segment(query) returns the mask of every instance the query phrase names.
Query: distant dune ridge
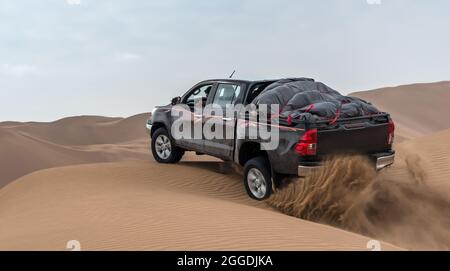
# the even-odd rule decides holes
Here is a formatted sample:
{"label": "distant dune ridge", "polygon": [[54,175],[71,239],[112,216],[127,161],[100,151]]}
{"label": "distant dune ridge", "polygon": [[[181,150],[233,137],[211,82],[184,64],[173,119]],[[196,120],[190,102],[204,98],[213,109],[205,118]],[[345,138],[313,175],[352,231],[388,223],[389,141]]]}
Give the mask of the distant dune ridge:
{"label": "distant dune ridge", "polygon": [[[154,249],[171,250],[246,249],[279,250],[367,250],[366,244],[371,238],[360,234],[376,236],[396,245],[382,242],[382,249],[438,249],[447,248],[448,240],[438,236],[446,233],[442,228],[448,221],[439,217],[439,210],[432,219],[439,221],[434,236],[421,235],[420,226],[407,229],[409,234],[419,233],[417,242],[408,242],[407,235],[368,230],[366,222],[362,223],[361,209],[374,201],[359,199],[353,209],[351,219],[341,224],[333,212],[315,216],[305,211],[304,206],[296,205],[294,210],[285,204],[299,187],[277,194],[269,205],[248,199],[242,185],[241,177],[217,159],[188,153],[179,165],[163,165],[155,163],[149,154],[149,141],[144,124],[150,114],[146,113],[127,118],[112,118],[91,116],[71,117],[48,123],[0,122],[0,188],[0,225],[0,250],[64,250],[67,241],[75,239],[81,242],[82,250],[150,250]],[[450,120],[447,116],[450,111],[450,81],[385,88],[351,94],[369,101],[392,115],[397,125],[396,146],[398,157],[395,166],[382,173],[381,180],[415,180],[431,189],[438,190],[444,198],[450,194]],[[283,213],[354,231],[358,234],[288,216]],[[435,203],[420,195],[423,205],[434,209]],[[317,204],[321,201],[302,200],[297,203]],[[401,201],[404,207],[409,208],[409,202]],[[330,183],[329,179],[316,179]]]}
{"label": "distant dune ridge", "polygon": [[390,112],[396,123],[398,139],[402,140],[414,138],[431,134],[438,131],[450,128],[450,90],[450,81],[424,84],[416,84],[384,88],[368,91],[351,93],[350,96],[355,96],[369,101],[381,109]]}
{"label": "distant dune ridge", "polygon": [[0,123],[0,187],[17,178],[36,170],[60,166],[75,164],[143,159],[148,159],[148,138],[146,133],[145,122],[151,114],[146,113],[127,118],[111,118],[91,116],[71,117],[48,123],[41,123],[31,122],[27,123],[9,122]]}

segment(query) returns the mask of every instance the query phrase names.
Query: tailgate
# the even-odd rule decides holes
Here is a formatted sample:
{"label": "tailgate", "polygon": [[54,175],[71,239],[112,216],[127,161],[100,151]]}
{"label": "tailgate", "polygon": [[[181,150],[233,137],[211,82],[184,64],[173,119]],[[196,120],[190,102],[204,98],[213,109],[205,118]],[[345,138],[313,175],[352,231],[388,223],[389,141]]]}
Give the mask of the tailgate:
{"label": "tailgate", "polygon": [[382,123],[362,120],[359,122],[339,123],[336,127],[318,130],[318,138],[317,153],[319,157],[322,156],[339,153],[352,153],[369,154],[390,151],[392,146],[388,143],[388,122],[384,122]]}

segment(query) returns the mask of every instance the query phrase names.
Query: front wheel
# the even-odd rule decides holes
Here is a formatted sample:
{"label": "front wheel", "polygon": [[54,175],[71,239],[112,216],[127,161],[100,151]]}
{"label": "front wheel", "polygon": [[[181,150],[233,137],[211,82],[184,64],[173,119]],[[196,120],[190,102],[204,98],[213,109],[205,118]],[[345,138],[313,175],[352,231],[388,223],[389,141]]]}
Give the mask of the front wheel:
{"label": "front wheel", "polygon": [[159,128],[152,134],[151,147],[153,156],[156,161],[162,163],[175,163],[179,162],[184,154],[184,150],[174,145],[174,144],[165,128]]}
{"label": "front wheel", "polygon": [[252,198],[260,201],[268,198],[272,193],[272,178],[270,170],[270,163],[266,157],[257,157],[251,159],[245,164],[244,169],[244,184],[248,195]]}

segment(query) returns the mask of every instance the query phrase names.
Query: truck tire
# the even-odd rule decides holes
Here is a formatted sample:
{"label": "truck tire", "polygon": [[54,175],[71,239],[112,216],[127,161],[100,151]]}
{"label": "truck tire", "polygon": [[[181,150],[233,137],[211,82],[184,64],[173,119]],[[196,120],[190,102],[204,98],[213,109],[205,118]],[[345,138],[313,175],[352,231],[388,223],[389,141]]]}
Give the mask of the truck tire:
{"label": "truck tire", "polygon": [[178,163],[184,155],[184,150],[176,146],[175,145],[169,134],[165,128],[159,128],[152,134],[151,147],[152,153],[155,160],[160,163]]}
{"label": "truck tire", "polygon": [[272,193],[272,177],[270,168],[270,164],[267,158],[263,156],[259,156],[251,159],[245,163],[244,170],[244,184],[247,192],[250,197],[256,200],[262,201],[270,197]]}

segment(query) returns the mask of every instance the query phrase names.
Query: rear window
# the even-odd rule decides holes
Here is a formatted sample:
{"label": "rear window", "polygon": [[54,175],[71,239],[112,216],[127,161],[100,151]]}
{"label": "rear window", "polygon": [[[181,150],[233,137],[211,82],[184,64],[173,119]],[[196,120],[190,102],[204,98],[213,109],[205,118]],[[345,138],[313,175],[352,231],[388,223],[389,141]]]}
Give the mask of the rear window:
{"label": "rear window", "polygon": [[263,82],[265,83],[260,83],[255,85],[250,89],[248,94],[247,97],[245,105],[246,104],[250,104],[256,97],[260,95],[263,90],[273,83],[274,82]]}

